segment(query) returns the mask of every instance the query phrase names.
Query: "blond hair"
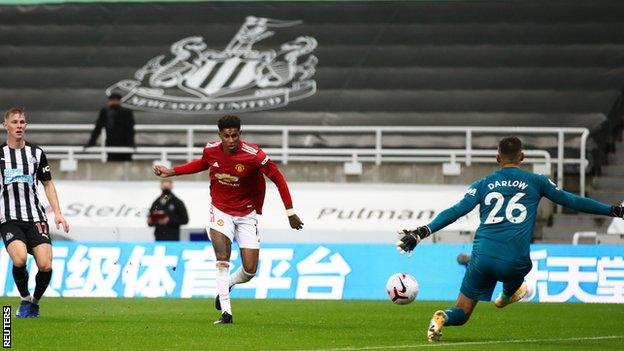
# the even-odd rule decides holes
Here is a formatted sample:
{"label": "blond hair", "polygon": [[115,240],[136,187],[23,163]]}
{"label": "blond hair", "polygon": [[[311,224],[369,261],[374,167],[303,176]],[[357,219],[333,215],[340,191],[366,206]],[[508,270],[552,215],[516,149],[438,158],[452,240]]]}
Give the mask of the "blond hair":
{"label": "blond hair", "polygon": [[4,120],[7,120],[10,116],[14,114],[19,114],[21,115],[25,114],[25,110],[22,108],[17,107],[13,107],[6,111],[4,115]]}

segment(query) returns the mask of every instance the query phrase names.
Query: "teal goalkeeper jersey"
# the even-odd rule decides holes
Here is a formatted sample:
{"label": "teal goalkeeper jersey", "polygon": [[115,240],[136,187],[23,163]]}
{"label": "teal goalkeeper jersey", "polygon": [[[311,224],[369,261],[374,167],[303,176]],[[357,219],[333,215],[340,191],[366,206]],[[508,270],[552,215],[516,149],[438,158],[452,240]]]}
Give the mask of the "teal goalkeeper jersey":
{"label": "teal goalkeeper jersey", "polygon": [[545,197],[558,204],[578,211],[595,214],[606,215],[611,215],[611,206],[596,201],[591,199],[578,196],[560,189],[548,177],[528,172],[514,166],[513,168],[502,168],[483,178],[473,183],[469,188],[461,201],[440,213],[428,226],[432,233],[440,230],[468,213],[476,206],[480,205],[480,224],[476,232],[473,247],[473,255],[486,255],[506,261],[520,263],[530,262],[530,244],[535,224],[538,205],[541,198]]}

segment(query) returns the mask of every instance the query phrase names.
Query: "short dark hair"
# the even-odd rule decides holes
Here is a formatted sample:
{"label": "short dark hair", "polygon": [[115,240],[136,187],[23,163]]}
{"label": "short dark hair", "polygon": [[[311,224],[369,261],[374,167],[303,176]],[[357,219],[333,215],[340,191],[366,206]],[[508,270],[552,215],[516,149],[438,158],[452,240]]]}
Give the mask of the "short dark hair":
{"label": "short dark hair", "polygon": [[514,136],[509,136],[500,140],[498,147],[498,151],[500,155],[509,161],[513,161],[517,159],[522,150],[522,142],[518,137]]}
{"label": "short dark hair", "polygon": [[112,93],[108,96],[108,100],[121,100],[122,98],[121,94],[117,93],[118,92],[114,92]]}
{"label": "short dark hair", "polygon": [[4,120],[7,120],[11,115],[16,114],[25,114],[25,110],[23,108],[17,107],[13,107],[11,108],[5,112],[4,116]]}
{"label": "short dark hair", "polygon": [[240,132],[241,126],[241,121],[239,117],[234,115],[225,115],[219,119],[217,123],[219,131],[223,131],[224,129],[231,128],[235,128],[239,130]]}

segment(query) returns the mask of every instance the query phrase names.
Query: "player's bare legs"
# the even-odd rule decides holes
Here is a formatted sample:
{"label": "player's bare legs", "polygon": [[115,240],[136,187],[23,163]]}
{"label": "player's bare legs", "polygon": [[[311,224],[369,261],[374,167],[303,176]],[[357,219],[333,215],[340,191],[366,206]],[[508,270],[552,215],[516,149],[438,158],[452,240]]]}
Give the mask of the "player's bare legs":
{"label": "player's bare legs", "polygon": [[[240,252],[242,260],[242,265],[230,276],[229,283],[229,289],[231,290],[234,285],[239,284],[245,283],[252,279],[255,275],[257,269],[259,258],[259,249],[241,248]],[[217,310],[221,310],[220,298],[215,299],[215,306]]]}
{"label": "player's bare legs", "polygon": [[13,263],[12,272],[14,280],[20,294],[22,300],[20,304],[20,307],[16,314],[17,317],[27,317],[28,315],[31,303],[31,298],[28,286],[29,275],[26,267],[27,257],[27,248],[25,243],[19,240],[13,240],[6,248],[8,253]]}
{"label": "player's bare legs", "polygon": [[[232,321],[231,316],[232,314],[229,291],[229,273],[231,250],[231,241],[226,235],[213,229],[210,229],[210,237],[217,261],[216,263],[217,273],[216,282],[218,295],[218,299],[220,303],[221,310],[223,311],[222,318],[214,323],[231,323]],[[226,313],[229,320],[225,321],[223,320]]]}
{"label": "player's bare legs", "polygon": [[241,248],[240,252],[242,260],[242,265],[234,272],[230,278],[230,288],[237,284],[245,283],[252,279],[255,275],[257,269],[259,258],[259,249],[245,248]]}
{"label": "player's bare legs", "polygon": [[224,261],[229,262],[231,254],[231,242],[229,238],[224,234],[213,229],[210,229],[210,238],[215,254],[217,261]]}
{"label": "player's bare legs", "polygon": [[38,268],[38,272],[36,275],[36,284],[32,302],[34,303],[33,309],[31,314],[37,315],[39,314],[38,307],[39,300],[41,299],[50,282],[52,274],[52,245],[45,243],[33,247],[33,254]]}
{"label": "player's bare legs", "polygon": [[8,253],[13,263],[13,274],[14,280],[17,286],[21,296],[24,298],[30,298],[27,285],[28,281],[28,273],[26,269],[27,253],[27,248],[25,243],[19,240],[13,240],[6,248]]}
{"label": "player's bare legs", "polygon": [[430,323],[427,333],[427,337],[429,341],[438,341],[442,335],[442,326],[461,325],[465,324],[468,320],[478,302],[478,301],[469,298],[460,292],[454,307],[445,311],[440,310],[435,312]]}
{"label": "player's bare legs", "polygon": [[520,278],[512,281],[504,282],[503,285],[503,290],[495,300],[495,306],[498,308],[502,308],[510,304],[517,302],[521,300],[526,296],[528,291],[526,283],[524,283],[524,278]]}
{"label": "player's bare legs", "polygon": [[464,318],[456,324],[445,323],[447,325],[463,325],[468,321],[478,302],[478,301],[472,299],[466,296],[460,292],[457,299],[455,306],[456,309],[461,309],[464,314]]}

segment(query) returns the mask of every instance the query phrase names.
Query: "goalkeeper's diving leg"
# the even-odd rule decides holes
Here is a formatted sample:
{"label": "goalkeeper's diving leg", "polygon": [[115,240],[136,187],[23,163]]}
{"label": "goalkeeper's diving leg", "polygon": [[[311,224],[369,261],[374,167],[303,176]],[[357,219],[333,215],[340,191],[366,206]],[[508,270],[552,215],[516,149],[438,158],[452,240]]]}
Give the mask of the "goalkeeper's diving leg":
{"label": "goalkeeper's diving leg", "polygon": [[435,312],[430,322],[427,332],[427,338],[430,342],[439,341],[442,335],[442,330],[443,326],[457,326],[465,324],[468,320],[478,302],[478,301],[467,297],[462,293],[460,292],[456,302],[455,306],[443,311],[442,309]]}

